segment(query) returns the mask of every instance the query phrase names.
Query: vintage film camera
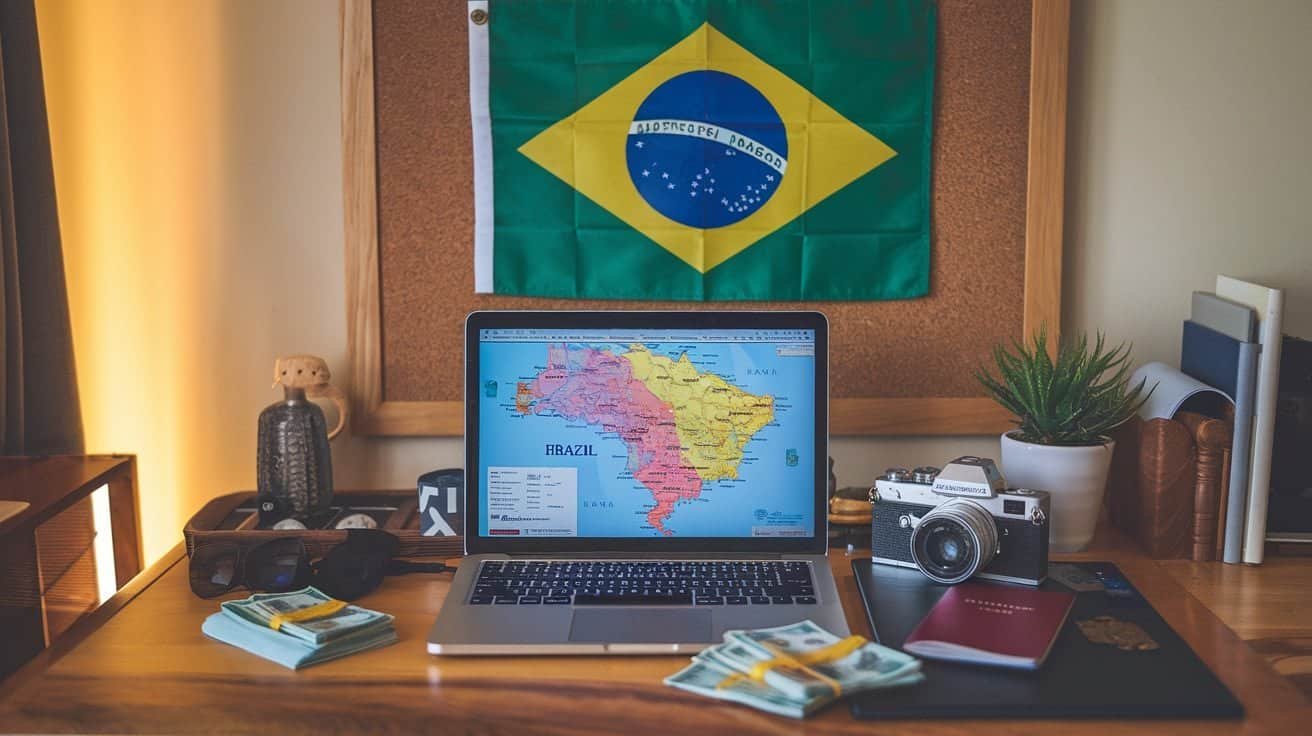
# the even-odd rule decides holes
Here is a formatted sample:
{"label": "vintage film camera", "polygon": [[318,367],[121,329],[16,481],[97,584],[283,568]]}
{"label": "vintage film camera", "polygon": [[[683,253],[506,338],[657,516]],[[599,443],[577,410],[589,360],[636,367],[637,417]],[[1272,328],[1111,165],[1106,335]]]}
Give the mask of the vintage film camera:
{"label": "vintage film camera", "polygon": [[964,455],[942,468],[922,467],[909,472],[901,468],[891,468],[871,487],[872,517],[872,557],[874,562],[918,569],[936,582],[954,584],[972,577],[1036,585],[1046,578],[1048,562],[1050,503],[1048,492],[1008,488],[993,460]]}

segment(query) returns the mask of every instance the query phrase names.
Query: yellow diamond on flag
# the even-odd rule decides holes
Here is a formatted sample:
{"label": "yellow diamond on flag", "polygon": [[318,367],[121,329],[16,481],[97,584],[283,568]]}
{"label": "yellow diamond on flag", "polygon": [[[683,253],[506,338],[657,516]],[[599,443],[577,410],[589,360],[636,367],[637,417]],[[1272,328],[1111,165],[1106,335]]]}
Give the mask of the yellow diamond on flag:
{"label": "yellow diamond on flag", "polygon": [[893,149],[836,111],[803,87],[707,23],[571,115],[550,126],[518,149],[521,153],[703,274],[799,217],[810,208],[896,155]]}

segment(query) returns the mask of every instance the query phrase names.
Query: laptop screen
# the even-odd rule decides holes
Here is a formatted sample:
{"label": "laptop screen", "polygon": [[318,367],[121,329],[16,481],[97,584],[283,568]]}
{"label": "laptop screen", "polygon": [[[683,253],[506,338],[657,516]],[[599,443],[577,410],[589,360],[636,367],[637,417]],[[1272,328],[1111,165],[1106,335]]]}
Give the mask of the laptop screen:
{"label": "laptop screen", "polygon": [[478,330],[477,391],[478,490],[477,531],[484,538],[810,538],[816,534],[817,433],[816,428],[817,335],[815,329],[584,329],[510,328]]}

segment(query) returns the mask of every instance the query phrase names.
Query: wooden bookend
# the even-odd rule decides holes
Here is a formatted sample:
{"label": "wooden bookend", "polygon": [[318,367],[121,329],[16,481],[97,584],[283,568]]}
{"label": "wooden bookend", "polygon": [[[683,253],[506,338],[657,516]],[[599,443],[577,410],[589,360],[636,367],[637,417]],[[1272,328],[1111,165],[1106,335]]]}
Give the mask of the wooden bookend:
{"label": "wooden bookend", "polygon": [[1222,479],[1225,475],[1223,461],[1231,444],[1232,425],[1228,421],[1208,417],[1191,412],[1178,412],[1175,418],[1188,428],[1193,435],[1196,451],[1196,465],[1193,504],[1192,541],[1192,551],[1191,558],[1195,561],[1209,561],[1215,558],[1215,552]]}
{"label": "wooden bookend", "polygon": [[1139,503],[1134,535],[1149,556],[1156,559],[1189,559],[1192,549],[1192,539],[1196,465],[1193,433],[1180,421],[1157,418],[1143,422],[1140,432],[1137,480]]}
{"label": "wooden bookend", "polygon": [[1221,462],[1221,476],[1217,512],[1216,527],[1217,531],[1212,560],[1218,560],[1223,559],[1224,535],[1226,524],[1230,483],[1230,471],[1232,459],[1232,446],[1223,450]]}

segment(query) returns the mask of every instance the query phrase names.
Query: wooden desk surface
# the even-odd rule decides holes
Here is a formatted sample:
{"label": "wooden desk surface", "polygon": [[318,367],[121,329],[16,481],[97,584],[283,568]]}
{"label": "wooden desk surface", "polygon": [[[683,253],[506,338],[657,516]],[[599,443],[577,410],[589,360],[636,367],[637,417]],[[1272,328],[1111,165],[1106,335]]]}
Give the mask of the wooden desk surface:
{"label": "wooden desk surface", "polygon": [[[51,650],[0,688],[0,730],[28,732],[238,733],[349,732],[419,733],[425,731],[495,733],[868,733],[893,725],[899,732],[1104,734],[1114,732],[1225,733],[1299,733],[1312,721],[1312,708],[1297,689],[1178,583],[1162,565],[1125,550],[1115,537],[1102,540],[1090,551],[1069,559],[1112,559],[1242,701],[1250,714],[1243,722],[1198,722],[906,721],[888,725],[854,721],[841,703],[802,723],[696,697],[661,685],[662,678],[683,666],[687,657],[436,658],[425,653],[425,637],[449,586],[450,575],[415,575],[391,579],[360,603],[394,614],[401,643],[295,673],[201,635],[200,621],[217,608],[217,601],[197,600],[189,591],[180,547],[124,592],[131,600],[75,647]],[[850,569],[850,558],[838,550],[830,557],[853,631],[869,635]]]}

